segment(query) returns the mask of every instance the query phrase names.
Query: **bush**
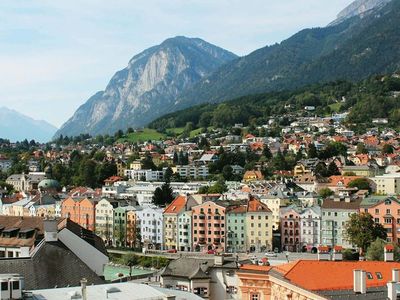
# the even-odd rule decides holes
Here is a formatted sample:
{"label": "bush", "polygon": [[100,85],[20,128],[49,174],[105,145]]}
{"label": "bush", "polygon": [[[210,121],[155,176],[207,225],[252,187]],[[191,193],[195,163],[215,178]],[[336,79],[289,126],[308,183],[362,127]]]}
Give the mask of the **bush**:
{"label": "bush", "polygon": [[343,260],[346,261],[358,261],[359,259],[359,253],[354,251],[350,249],[346,249],[342,251],[343,256]]}

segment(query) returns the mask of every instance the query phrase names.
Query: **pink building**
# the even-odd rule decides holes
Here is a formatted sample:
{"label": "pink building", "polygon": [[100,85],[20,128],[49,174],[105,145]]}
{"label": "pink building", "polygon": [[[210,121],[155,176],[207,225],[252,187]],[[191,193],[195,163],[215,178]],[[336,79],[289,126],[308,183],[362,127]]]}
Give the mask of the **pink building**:
{"label": "pink building", "polygon": [[226,237],[225,224],[226,219],[225,216],[225,212],[226,208],[211,201],[204,202],[205,203],[192,207],[192,243],[195,251],[203,251],[214,250],[217,252],[225,251],[225,242]]}
{"label": "pink building", "polygon": [[301,239],[300,234],[300,226],[301,220],[299,214],[293,206],[289,206],[281,209],[280,213],[281,227],[281,240],[282,250],[285,250],[293,252],[299,252],[301,247],[300,243]]}

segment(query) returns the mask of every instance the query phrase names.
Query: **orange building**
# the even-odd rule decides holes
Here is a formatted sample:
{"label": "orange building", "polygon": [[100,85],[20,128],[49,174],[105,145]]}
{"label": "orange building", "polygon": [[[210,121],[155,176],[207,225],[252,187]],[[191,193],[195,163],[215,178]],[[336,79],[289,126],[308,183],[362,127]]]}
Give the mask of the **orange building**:
{"label": "orange building", "polygon": [[237,272],[239,280],[239,298],[245,300],[285,300],[289,299],[298,300],[348,299],[395,299],[396,287],[399,283],[399,273],[400,263],[396,262],[368,261],[322,261],[300,260],[289,263],[272,267],[268,266],[250,265],[243,265]]}
{"label": "orange building", "polygon": [[72,221],[89,230],[94,231],[95,229],[95,207],[98,201],[93,199],[83,198],[75,198],[69,197],[62,202],[61,209],[61,213],[62,217],[68,218]]}
{"label": "orange building", "polygon": [[225,214],[226,208],[211,201],[204,202],[205,203],[192,207],[192,244],[196,252],[197,251],[201,251],[214,250],[218,252],[221,252],[225,250],[225,240],[226,236],[225,229]]}
{"label": "orange building", "polygon": [[378,196],[364,198],[360,205],[360,211],[361,213],[365,212],[371,214],[375,222],[383,225],[386,230],[387,234],[387,242],[394,242],[400,245],[400,201],[396,197]]}

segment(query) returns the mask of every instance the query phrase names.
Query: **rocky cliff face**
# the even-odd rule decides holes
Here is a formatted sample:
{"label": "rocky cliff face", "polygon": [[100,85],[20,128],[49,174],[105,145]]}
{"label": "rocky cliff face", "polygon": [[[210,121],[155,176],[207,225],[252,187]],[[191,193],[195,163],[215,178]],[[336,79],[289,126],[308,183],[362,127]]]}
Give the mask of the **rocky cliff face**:
{"label": "rocky cliff face", "polygon": [[334,25],[339,23],[349,18],[359,15],[361,16],[373,9],[381,7],[385,5],[392,0],[356,0],[344,9],[337,15],[337,19],[330,24],[330,25]]}
{"label": "rocky cliff face", "polygon": [[155,118],[165,113],[165,108],[171,106],[180,93],[190,87],[204,77],[210,74],[224,63],[236,58],[236,55],[197,38],[176,37],[167,40],[157,46],[152,47],[133,57],[126,68],[116,73],[111,80],[105,90],[97,93],[78,109],[72,117],[61,127],[56,136],[61,134],[71,136],[86,133],[93,135],[107,133],[111,134],[120,129],[125,129],[129,127],[142,127]]}

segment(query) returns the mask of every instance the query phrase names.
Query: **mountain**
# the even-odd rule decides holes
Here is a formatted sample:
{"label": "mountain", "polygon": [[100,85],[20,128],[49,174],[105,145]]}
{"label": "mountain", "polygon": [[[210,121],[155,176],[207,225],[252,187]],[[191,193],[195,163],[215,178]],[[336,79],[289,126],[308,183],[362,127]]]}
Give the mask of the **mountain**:
{"label": "mountain", "polygon": [[55,136],[64,135],[73,136],[82,133],[88,133],[94,135],[107,133],[112,134],[118,130],[130,127],[141,127],[157,117],[164,114],[165,108],[172,105],[181,92],[192,86],[201,79],[210,74],[223,64],[237,57],[234,54],[197,38],[188,38],[180,36],[168,39],[159,45],[152,47],[133,57],[126,68],[116,73],[112,78],[104,91],[98,92],[79,108],[75,113],[57,132]]}
{"label": "mountain", "polygon": [[283,42],[262,48],[222,66],[214,73],[203,79],[180,96],[173,107],[167,109],[171,112],[205,102],[219,102],[246,95],[274,91],[295,89],[313,83],[322,83],[340,79],[355,81],[361,80],[375,74],[392,73],[400,68],[400,0],[393,0],[386,5],[380,7],[363,16],[357,15],[346,19],[336,25],[302,30]]}
{"label": "mountain", "polygon": [[349,18],[356,16],[364,16],[364,15],[372,10],[381,8],[389,2],[392,0],[357,0],[352,3],[344,9],[337,15],[337,19],[330,24],[330,25],[334,25],[339,23]]}
{"label": "mountain", "polygon": [[56,132],[57,128],[45,121],[39,120],[35,120],[14,110],[9,109],[5,107],[0,107],[0,138],[7,139],[11,141],[21,141],[25,139],[31,140],[34,139],[35,141],[44,142],[50,141],[55,132]]}

